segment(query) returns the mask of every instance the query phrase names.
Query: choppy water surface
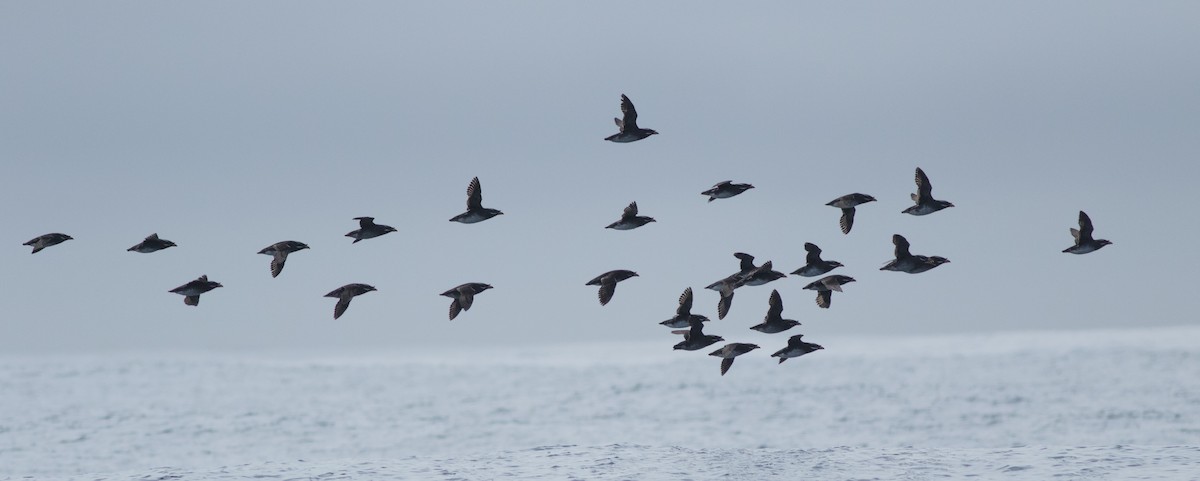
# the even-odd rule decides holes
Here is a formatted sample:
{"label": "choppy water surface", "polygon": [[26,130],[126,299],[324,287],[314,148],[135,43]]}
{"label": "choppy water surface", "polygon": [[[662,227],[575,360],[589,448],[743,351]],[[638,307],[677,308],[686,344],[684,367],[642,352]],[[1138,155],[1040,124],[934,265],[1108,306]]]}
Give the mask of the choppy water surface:
{"label": "choppy water surface", "polygon": [[228,479],[264,476],[286,479],[538,479],[712,479],[795,479],[801,475],[832,479],[1015,478],[1084,477],[1194,479],[1200,465],[1200,327],[1149,330],[1041,333],[864,340],[821,340],[827,350],[779,365],[767,355],[782,346],[768,346],[738,359],[727,376],[718,376],[718,360],[701,353],[670,352],[657,344],[560,346],[555,348],[448,352],[433,351],[347,356],[188,354],[139,354],[7,359],[0,366],[0,478],[157,479]]}

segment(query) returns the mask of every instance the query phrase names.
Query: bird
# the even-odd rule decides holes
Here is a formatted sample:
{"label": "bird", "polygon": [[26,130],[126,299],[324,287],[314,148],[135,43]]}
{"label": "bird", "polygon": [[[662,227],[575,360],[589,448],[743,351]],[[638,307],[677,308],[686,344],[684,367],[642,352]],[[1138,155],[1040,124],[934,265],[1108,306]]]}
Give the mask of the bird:
{"label": "bird", "polygon": [[59,244],[68,240],[72,240],[74,237],[60,233],[49,233],[34,238],[22,244],[33,248],[31,253],[35,254],[45,248]]}
{"label": "bird", "polygon": [[679,305],[676,311],[676,315],[670,319],[661,322],[660,324],[671,328],[680,328],[689,327],[694,322],[709,322],[709,319],[704,315],[691,314],[691,310],[693,302],[693,292],[690,286],[684,290],[679,299]]}
{"label": "bird", "polygon": [[621,94],[621,110],[623,114],[623,119],[614,118],[614,121],[619,129],[618,133],[605,138],[606,141],[610,141],[618,143],[628,143],[640,140],[659,133],[651,129],[645,129],[638,127],[637,122],[638,114],[633,104],[625,94]]}
{"label": "bird", "polygon": [[939,256],[934,256],[914,255],[910,253],[910,244],[904,237],[898,234],[893,234],[893,242],[895,246],[894,255],[895,258],[884,265],[880,270],[903,272],[913,274],[925,272],[942,264],[951,262],[947,259]]}
{"label": "bird", "polygon": [[621,217],[618,221],[609,224],[606,228],[620,230],[631,230],[651,222],[656,222],[654,218],[638,215],[638,207],[636,201],[633,201],[625,208]]}
{"label": "bird", "polygon": [[860,193],[852,193],[837,198],[827,203],[826,205],[841,209],[842,213],[839,222],[840,227],[843,234],[849,234],[853,225],[855,213],[855,207],[868,202],[877,201],[873,196]]}
{"label": "bird", "polygon": [[842,286],[850,282],[855,282],[855,279],[844,275],[830,275],[808,284],[803,289],[817,290],[816,304],[822,308],[830,308],[832,291],[842,292]]}
{"label": "bird", "polygon": [[274,256],[270,265],[272,277],[277,277],[281,272],[289,254],[302,250],[311,248],[309,246],[299,241],[288,240],[275,243],[262,249],[257,253]]}
{"label": "bird", "polygon": [[769,299],[769,308],[763,322],[750,328],[750,329],[769,334],[783,332],[802,323],[794,320],[782,318],[783,306],[781,296],[777,290],[773,290]]}
{"label": "bird", "polygon": [[955,207],[952,203],[945,201],[934,199],[931,194],[932,186],[927,176],[921,168],[917,167],[915,173],[915,181],[918,192],[910,195],[915,204],[902,211],[904,213],[919,216],[930,214],[939,211],[948,207]]}
{"label": "bird", "polygon": [[750,184],[735,184],[729,180],[719,182],[709,189],[700,193],[709,196],[708,203],[719,198],[729,198],[740,194],[755,187]]}
{"label": "bird", "polygon": [[745,284],[745,279],[760,268],[754,265],[754,256],[744,253],[738,252],[733,254],[740,262],[739,267],[739,271],[713,283],[710,284],[705,288],[717,291],[720,295],[718,306],[718,319],[722,319],[727,315],[730,308],[735,290]]}
{"label": "bird", "polygon": [[481,207],[482,197],[481,185],[478,177],[474,177],[469,184],[467,190],[467,211],[453,217],[449,221],[467,224],[478,223],[504,213],[495,209]]}
{"label": "bird", "polygon": [[359,283],[351,283],[340,287],[328,293],[324,297],[338,298],[338,302],[335,306],[333,318],[336,320],[346,311],[352,299],[357,296],[377,290],[375,287],[365,284]]}
{"label": "bird", "polygon": [[736,357],[759,348],[758,345],[746,343],[730,343],[708,354],[714,356],[722,358],[720,366],[720,372],[723,377],[732,365]]}
{"label": "bird", "polygon": [[613,297],[617,283],[630,278],[638,276],[638,273],[628,270],[612,270],[598,276],[589,281],[586,285],[599,285],[599,301],[602,306],[607,304]]}
{"label": "bird", "polygon": [[1084,211],[1080,211],[1078,219],[1079,229],[1070,228],[1070,231],[1075,241],[1074,245],[1063,250],[1064,253],[1081,254],[1089,253],[1098,250],[1104,246],[1112,244],[1109,240],[1093,238],[1093,227],[1091,219]]}
{"label": "bird", "polygon": [[684,336],[684,340],[672,346],[674,350],[684,350],[693,351],[701,349],[717,342],[724,341],[723,337],[715,335],[707,335],[703,333],[703,321],[692,318],[689,329],[671,331],[675,334],[680,334]]}
{"label": "bird", "polygon": [[346,234],[346,236],[354,238],[353,244],[363,240],[378,237],[386,234],[390,232],[394,232],[397,230],[390,226],[375,223],[373,217],[357,217],[353,220],[358,220],[360,224],[360,228]]}
{"label": "bird", "polygon": [[744,285],[754,286],[761,285],[786,277],[786,275],[781,272],[773,270],[772,261],[768,261],[744,276],[742,283]]}
{"label": "bird", "polygon": [[440,294],[443,296],[449,297],[453,299],[449,309],[449,320],[455,319],[460,312],[464,310],[469,310],[473,303],[474,296],[488,289],[494,288],[492,286],[484,283],[477,283],[474,282],[462,284]]}
{"label": "bird", "polygon": [[209,281],[206,275],[203,275],[198,278],[185,284],[171,290],[169,292],[183,295],[185,305],[194,306],[198,305],[201,294],[208,292],[216,288],[223,287],[220,283]]}
{"label": "bird", "polygon": [[741,281],[747,276],[753,273],[759,267],[754,264],[754,256],[741,252],[737,252],[732,255],[739,259],[739,271],[724,278],[707,285],[706,289],[720,291],[727,284],[732,285],[736,284],[735,288],[742,285]]}
{"label": "bird", "polygon": [[807,242],[803,245],[807,253],[805,265],[790,274],[806,277],[813,277],[824,274],[838,267],[844,266],[840,262],[822,260],[821,255],[822,251],[817,245]]}
{"label": "bird", "polygon": [[779,358],[779,363],[783,363],[786,359],[790,358],[799,357],[815,351],[825,349],[820,345],[813,343],[806,342],[802,340],[803,334],[794,335],[789,338],[787,347],[779,350],[771,356]]}
{"label": "bird", "polygon": [[158,233],[152,233],[141,242],[127,249],[128,252],[149,253],[176,246],[175,242],[159,238]]}

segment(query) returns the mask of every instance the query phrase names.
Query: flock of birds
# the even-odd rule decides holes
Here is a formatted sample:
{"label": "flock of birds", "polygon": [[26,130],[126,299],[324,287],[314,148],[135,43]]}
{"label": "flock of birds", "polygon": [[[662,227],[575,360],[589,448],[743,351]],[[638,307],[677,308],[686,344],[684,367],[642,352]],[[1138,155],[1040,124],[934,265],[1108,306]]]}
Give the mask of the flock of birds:
{"label": "flock of birds", "polygon": [[[734,253],[740,263],[738,271],[705,287],[719,293],[717,319],[724,319],[730,310],[735,291],[740,287],[762,285],[787,276],[774,269],[771,261],[756,266],[752,254]],[[682,292],[674,317],[659,323],[675,330],[670,332],[683,336],[683,340],[674,345],[675,350],[695,351],[723,341],[724,337],[703,333],[707,316],[692,314],[693,292],[690,286]],[[923,273],[951,261],[943,257],[911,254],[909,241],[897,233],[893,236],[894,258],[880,269],[913,274]],[[628,97],[621,95],[622,117],[614,119],[619,131],[604,140],[628,144],[658,134],[655,130],[637,126],[637,111]],[[915,170],[916,193],[911,195],[914,204],[901,212],[922,217],[955,205],[932,197],[932,183],[920,167]],[[481,183],[476,176],[467,187],[467,210],[448,220],[468,224],[478,223],[503,214],[500,210],[483,207]],[[1075,241],[1064,253],[1087,254],[1112,243],[1106,239],[1094,239],[1092,221],[1085,212],[1079,211],[1078,228],[1069,229]],[[467,282],[440,294],[450,298],[449,320],[472,307],[475,296],[493,287],[487,283]],[[784,332],[801,323],[782,317],[783,305],[779,292],[773,289],[764,321],[750,329],[769,334]],[[833,293],[856,280],[848,275],[823,276],[803,287],[816,292],[816,304],[822,308],[830,308]],[[826,204],[841,210],[839,225],[844,235],[851,231],[857,206],[877,200],[867,194],[853,193],[836,198]],[[822,259],[820,246],[805,242],[806,264],[791,274],[816,278],[844,265],[839,262]],[[267,246],[257,253],[272,256],[270,267],[272,277],[280,276],[289,255],[310,248],[303,242],[286,240]],[[599,303],[604,306],[612,299],[618,283],[639,275],[631,270],[613,270],[600,275],[585,284],[599,287]],[[223,286],[203,275],[169,291],[183,296],[185,305],[198,306],[201,295]],[[345,313],[354,297],[377,290],[368,284],[352,283],[337,288],[324,296],[338,299],[334,309],[334,320]],[[376,223],[373,217],[357,217],[359,228],[346,234],[355,243],[397,231],[393,227]],[[820,345],[804,341],[801,333],[790,337],[787,346],[771,354],[781,362],[823,349]],[[724,376],[737,357],[759,348],[756,344],[731,342],[709,354],[721,358],[720,371]],[[639,214],[637,203],[632,201],[624,210],[620,219],[605,227],[617,230],[633,230],[656,220]],[[710,201],[734,197],[755,187],[750,184],[723,181],[702,192]],[[68,234],[48,233],[24,243],[34,253],[72,239]],[[150,253],[176,246],[174,242],[160,238],[155,232],[127,251]]]}

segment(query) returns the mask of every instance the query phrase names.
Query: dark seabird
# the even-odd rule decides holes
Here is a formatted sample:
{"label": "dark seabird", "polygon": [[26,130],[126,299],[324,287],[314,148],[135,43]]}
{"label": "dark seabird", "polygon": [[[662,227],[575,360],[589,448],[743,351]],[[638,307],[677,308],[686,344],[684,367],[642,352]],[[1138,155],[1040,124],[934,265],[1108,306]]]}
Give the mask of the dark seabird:
{"label": "dark seabird", "polygon": [[722,358],[720,369],[722,377],[727,372],[732,365],[736,357],[759,348],[757,345],[745,343],[730,343],[717,350],[708,355]]}
{"label": "dark seabird", "polygon": [[718,305],[718,318],[722,319],[727,315],[730,308],[735,290],[744,285],[747,278],[759,270],[759,267],[754,265],[754,256],[744,253],[738,252],[733,255],[740,260],[739,271],[711,284],[705,287],[708,289],[714,290],[720,293],[720,297]]}
{"label": "dark seabird", "polygon": [[674,350],[685,350],[692,351],[701,349],[717,342],[725,341],[721,336],[713,335],[707,335],[703,333],[703,322],[697,319],[693,319],[690,324],[690,329],[671,331],[675,334],[680,334],[684,336],[684,340],[672,346]]}
{"label": "dark seabird", "polygon": [[822,251],[817,245],[805,242],[804,248],[807,252],[806,261],[806,265],[796,270],[791,274],[807,277],[813,277],[824,274],[838,267],[844,266],[840,262],[822,260],[821,255]]}
{"label": "dark seabird", "polygon": [[839,223],[843,234],[849,234],[853,225],[856,206],[877,200],[869,195],[858,193],[852,193],[836,198],[825,205],[841,209],[842,213]]}
{"label": "dark seabird", "polygon": [[328,293],[324,297],[338,298],[338,302],[335,306],[333,318],[336,320],[346,311],[353,297],[377,290],[375,287],[365,284],[357,283],[351,283],[338,288]]}
{"label": "dark seabird", "polygon": [[465,283],[440,294],[453,299],[449,309],[449,320],[455,319],[460,312],[464,310],[469,310],[473,303],[474,296],[493,287],[484,283]]}
{"label": "dark seabird", "polygon": [[1084,254],[1092,252],[1112,243],[1113,242],[1103,239],[1093,239],[1093,226],[1091,220],[1085,212],[1080,211],[1078,220],[1079,224],[1079,229],[1071,228],[1070,231],[1075,240],[1075,245],[1065,249],[1061,252],[1076,254]]}
{"label": "dark seabird", "polygon": [[788,342],[788,346],[772,354],[772,357],[779,357],[779,363],[783,363],[786,359],[790,358],[799,357],[815,351],[825,349],[820,345],[813,343],[806,342],[802,340],[803,335],[794,335],[789,338]]}
{"label": "dark seabird", "polygon": [[289,240],[279,242],[266,247],[258,252],[258,254],[272,255],[273,259],[270,265],[271,269],[272,277],[277,277],[281,272],[289,254],[295,252],[305,249],[309,249],[309,246],[301,242]]}
{"label": "dark seabird", "polygon": [[783,305],[781,297],[777,290],[773,290],[769,300],[769,309],[762,323],[751,327],[751,329],[768,334],[779,333],[801,324],[800,322],[794,320],[782,318]]}
{"label": "dark seabird", "polygon": [[357,217],[353,219],[360,221],[360,228],[346,234],[346,236],[354,238],[353,244],[363,240],[378,237],[390,232],[394,232],[397,230],[390,226],[375,223],[373,217]]}
{"label": "dark seabird", "polygon": [[179,294],[184,296],[184,304],[191,306],[198,306],[200,295],[219,287],[223,287],[220,283],[209,281],[206,275],[203,275],[198,278],[185,284],[171,290],[168,292]]}
{"label": "dark seabird", "polygon": [[717,183],[711,188],[700,194],[709,196],[709,202],[719,198],[729,198],[740,194],[747,190],[754,188],[752,184],[733,184],[732,181],[727,180]]}
{"label": "dark seabird", "polygon": [[145,238],[142,242],[131,247],[127,251],[142,253],[149,253],[175,246],[177,245],[173,242],[165,239],[160,239],[156,232]]}
{"label": "dark seabird", "polygon": [[637,273],[629,270],[613,270],[600,275],[589,281],[586,285],[599,285],[599,301],[602,306],[607,304],[613,297],[617,283],[638,275]]}
{"label": "dark seabird", "polygon": [[939,256],[934,256],[914,255],[910,253],[910,243],[902,236],[896,233],[893,237],[893,242],[895,246],[894,255],[894,259],[883,266],[880,270],[904,272],[912,274],[925,272],[942,264],[951,262],[947,259]]}
{"label": "dark seabird", "polygon": [[781,272],[773,270],[772,261],[768,261],[752,271],[743,278],[742,284],[753,286],[762,285],[787,276]]}
{"label": "dark seabird", "polygon": [[655,219],[645,216],[638,216],[638,208],[636,201],[630,203],[624,210],[620,220],[610,224],[605,228],[620,230],[631,230],[651,222],[655,222]]}
{"label": "dark seabird", "polygon": [[850,282],[855,282],[855,279],[844,275],[830,275],[808,284],[803,289],[817,290],[816,304],[822,308],[829,308],[831,301],[831,296],[833,291],[842,292],[842,286]]}
{"label": "dark seabird", "polygon": [[605,138],[605,140],[620,143],[628,143],[643,139],[652,135],[658,134],[656,130],[639,128],[637,124],[637,120],[638,114],[633,104],[627,96],[623,94],[621,96],[621,108],[623,115],[623,119],[614,118],[614,121],[619,129],[618,133]]}
{"label": "dark seabird", "polygon": [[754,263],[754,256],[744,253],[738,252],[733,254],[739,261],[739,271],[713,283],[705,287],[708,289],[720,291],[726,286],[741,287],[743,278],[755,272],[758,268]]}
{"label": "dark seabird", "polygon": [[71,236],[60,233],[50,233],[42,235],[23,243],[23,245],[32,246],[33,248],[31,253],[36,253],[45,248],[73,239]]}
{"label": "dark seabird", "polygon": [[693,322],[707,322],[710,320],[705,316],[690,313],[693,302],[693,290],[689,287],[684,290],[679,299],[679,305],[676,312],[676,315],[672,318],[662,322],[659,324],[672,328],[682,328],[691,326]]}
{"label": "dark seabird", "polygon": [[451,218],[450,221],[471,224],[483,221],[502,214],[500,210],[482,207],[482,196],[481,185],[478,177],[474,177],[469,184],[467,191],[467,211]]}
{"label": "dark seabird", "polygon": [[934,199],[931,194],[932,187],[928,178],[921,168],[917,167],[915,173],[915,180],[918,192],[910,195],[915,205],[907,208],[901,212],[919,216],[930,214],[941,210],[948,207],[955,207],[952,203],[945,201]]}

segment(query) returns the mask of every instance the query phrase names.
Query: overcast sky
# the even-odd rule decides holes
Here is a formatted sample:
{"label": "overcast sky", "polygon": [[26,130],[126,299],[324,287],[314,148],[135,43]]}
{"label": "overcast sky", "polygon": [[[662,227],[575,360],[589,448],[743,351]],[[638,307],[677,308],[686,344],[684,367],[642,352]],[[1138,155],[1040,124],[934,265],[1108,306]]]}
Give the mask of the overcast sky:
{"label": "overcast sky", "polygon": [[[817,342],[824,336],[1167,325],[1196,322],[1199,217],[1192,209],[1200,176],[1200,2],[774,2],[745,5],[722,2],[278,2],[5,2],[0,5],[0,241],[0,348],[7,353],[125,349],[371,349],[423,345],[661,339],[665,350],[678,340],[656,323],[671,316],[684,287],[696,289],[696,312],[715,318],[708,332],[770,347],[798,332]],[[717,294],[702,287],[737,270],[734,252],[747,252],[787,273],[803,265],[803,242],[816,242],[856,280],[821,310],[799,276],[738,290],[729,317],[715,321]],[[918,276],[877,270],[892,257],[891,234],[906,235],[914,253],[945,256],[953,262]],[[637,104],[640,125],[662,134],[631,144],[609,143],[622,92]],[[934,196],[958,206],[924,217],[904,216],[917,165],[931,176]],[[1082,257],[1063,253],[1081,208],[1113,245]],[[474,175],[483,181],[483,203],[506,214],[473,226],[447,222],[465,209],[465,188]],[[747,329],[762,320],[772,287],[784,297],[784,316],[804,323],[786,334],[763,335]],[[470,280],[494,285],[453,322],[440,292]],[[840,234],[837,210],[823,204],[853,191],[880,199],[859,208],[853,233]],[[289,238],[310,244],[274,279],[260,248]],[[587,280],[612,268],[638,271],[603,308]],[[327,292],[351,281],[376,285],[335,322]],[[202,274],[224,284],[192,308],[167,291]],[[633,200],[658,222],[626,232],[603,229]],[[373,216],[399,232],[351,245],[356,216]],[[758,187],[738,197],[709,203],[698,193],[726,178]],[[180,245],[151,255],[125,251],[153,231]],[[76,238],[32,256],[20,243],[52,231]]]}

